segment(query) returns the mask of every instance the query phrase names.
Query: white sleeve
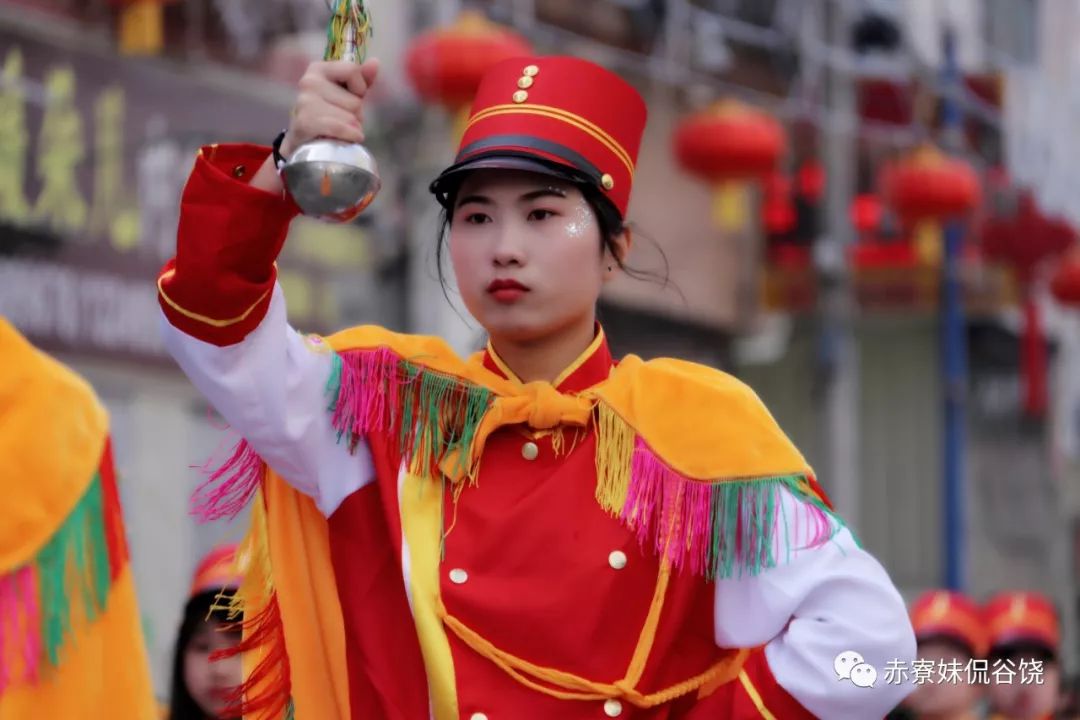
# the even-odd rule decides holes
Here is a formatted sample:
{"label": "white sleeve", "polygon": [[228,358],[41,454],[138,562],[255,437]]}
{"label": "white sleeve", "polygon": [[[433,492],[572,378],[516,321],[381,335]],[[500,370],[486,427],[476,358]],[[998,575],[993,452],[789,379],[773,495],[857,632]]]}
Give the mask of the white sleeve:
{"label": "white sleeve", "polygon": [[[887,668],[909,667],[916,657],[916,641],[904,602],[882,566],[871,555],[858,547],[849,529],[843,528],[827,543],[809,548],[804,538],[794,537],[800,528],[813,527],[805,518],[805,507],[786,489],[781,500],[792,547],[790,558],[778,553],[779,565],[755,576],[717,580],[715,592],[715,635],[719,647],[755,647],[766,643],[765,655],[776,682],[810,712],[823,720],[880,720],[915,688],[906,678],[888,677]],[[839,679],[834,664],[838,654],[854,651],[876,670],[877,679],[870,688],[857,686],[849,679]]]}
{"label": "white sleeve", "polygon": [[347,443],[337,441],[337,432],[333,427],[325,388],[332,371],[332,354],[314,349],[287,322],[284,295],[276,283],[267,313],[255,330],[237,344],[221,347],[191,337],[170,324],[162,315],[162,331],[167,349],[194,385],[273,470],[299,491],[312,497],[323,515],[330,516],[347,496],[374,480],[374,469],[368,444],[362,442],[350,453]]}

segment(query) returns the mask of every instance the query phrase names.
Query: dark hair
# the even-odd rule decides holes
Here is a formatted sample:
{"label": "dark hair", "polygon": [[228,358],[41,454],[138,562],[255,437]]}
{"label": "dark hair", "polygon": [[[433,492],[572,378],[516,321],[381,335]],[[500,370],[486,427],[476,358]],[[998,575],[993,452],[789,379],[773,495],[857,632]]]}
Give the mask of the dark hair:
{"label": "dark hair", "polygon": [[1049,647],[1044,643],[1034,639],[1029,640],[1018,640],[996,646],[990,650],[989,660],[992,665],[1009,660],[1016,662],[1021,658],[1031,658],[1048,664],[1057,662],[1057,654],[1054,649]]}
{"label": "dark hair", "polygon": [[960,651],[973,658],[978,658],[976,651],[968,641],[951,633],[942,632],[923,635],[917,637],[917,642],[920,647],[926,644],[935,643],[943,644],[956,651]]}
{"label": "dark hair", "polygon": [[[669,277],[669,263],[663,249],[651,238],[643,236],[656,246],[663,263],[663,272],[642,271],[628,266],[616,252],[616,238],[630,227],[614,204],[593,185],[586,182],[573,182],[574,186],[578,188],[596,216],[599,225],[601,237],[601,252],[608,250],[621,270],[634,279],[655,282],[665,288],[672,286]],[[463,182],[463,177],[447,193],[440,219],[440,229],[437,237],[436,252],[437,276],[446,299],[452,303],[447,290],[445,273],[443,265],[443,250],[451,223],[457,191]]]}
{"label": "dark hair", "polygon": [[206,720],[205,714],[188,691],[184,678],[184,657],[189,644],[201,625],[206,621],[227,624],[239,622],[242,618],[229,619],[227,611],[220,609],[212,609],[224,602],[217,600],[220,592],[226,598],[228,594],[215,589],[193,596],[186,604],[175,647],[172,674],[169,720]]}

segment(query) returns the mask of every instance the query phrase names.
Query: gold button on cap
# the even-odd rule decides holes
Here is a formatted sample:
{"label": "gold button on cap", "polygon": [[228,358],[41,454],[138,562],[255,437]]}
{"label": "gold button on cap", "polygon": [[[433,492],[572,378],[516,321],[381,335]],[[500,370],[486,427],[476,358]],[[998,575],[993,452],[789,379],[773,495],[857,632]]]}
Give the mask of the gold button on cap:
{"label": "gold button on cap", "polygon": [[515,103],[524,103],[528,98],[528,93],[524,90],[518,90],[513,94],[512,98]]}
{"label": "gold button on cap", "polygon": [[617,550],[610,552],[608,560],[610,565],[613,569],[620,570],[626,567],[628,560],[626,554],[621,551]]}
{"label": "gold button on cap", "polygon": [[449,579],[455,584],[464,584],[468,579],[468,574],[464,569],[456,568],[449,571]]}
{"label": "gold button on cap", "polygon": [[488,720],[488,716],[486,714],[479,712],[470,715],[470,720]]}
{"label": "gold button on cap", "polygon": [[527,89],[531,87],[534,83],[533,78],[527,76],[521,77],[518,82],[518,87],[522,89]]}
{"label": "gold button on cap", "polygon": [[621,715],[623,708],[622,703],[618,700],[614,699],[610,699],[604,702],[604,711],[607,716],[613,718]]}
{"label": "gold button on cap", "polygon": [[601,183],[602,187],[606,190],[610,190],[614,188],[615,184],[614,178],[609,174],[605,174],[601,178]]}
{"label": "gold button on cap", "polygon": [[530,461],[536,459],[539,453],[539,449],[536,443],[530,441],[523,444],[521,451],[523,458]]}
{"label": "gold button on cap", "polygon": [[534,65],[530,65],[525,67],[523,71],[523,75],[529,77],[534,77],[539,74],[540,70],[538,66]]}

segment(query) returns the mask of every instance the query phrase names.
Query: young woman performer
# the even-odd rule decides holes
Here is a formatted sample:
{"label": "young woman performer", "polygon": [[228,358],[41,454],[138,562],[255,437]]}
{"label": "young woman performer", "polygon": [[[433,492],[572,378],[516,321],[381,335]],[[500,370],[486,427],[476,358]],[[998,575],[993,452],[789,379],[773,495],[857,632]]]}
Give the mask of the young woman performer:
{"label": "young woman performer", "polygon": [[[492,68],[478,92],[456,161],[431,186],[446,212],[449,252],[461,297],[491,338],[486,350],[462,360],[441,340],[361,326],[325,339],[300,335],[289,326],[274,263],[296,209],[284,196],[269,147],[216,146],[203,149],[184,194],[177,255],[158,278],[167,344],[185,372],[246,440],[198,496],[206,517],[232,512],[254,497],[243,602],[246,660],[245,709],[254,716],[294,712],[297,718],[500,719],[600,718],[882,718],[911,688],[872,680],[870,668],[915,658],[915,641],[903,602],[884,571],[835,516],[806,463],[750,389],[719,371],[677,360],[612,359],[594,311],[602,286],[620,272],[632,238],[624,223],[647,108],[633,87],[596,65],[566,56],[514,59]],[[305,74],[281,155],[314,137],[362,140],[361,111],[378,66],[316,63]]]}

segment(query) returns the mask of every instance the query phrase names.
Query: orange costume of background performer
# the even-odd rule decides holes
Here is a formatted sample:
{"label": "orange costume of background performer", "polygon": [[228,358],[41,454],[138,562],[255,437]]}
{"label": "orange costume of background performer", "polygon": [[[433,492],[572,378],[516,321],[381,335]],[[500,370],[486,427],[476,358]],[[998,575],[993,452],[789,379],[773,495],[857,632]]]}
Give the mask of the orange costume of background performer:
{"label": "orange costume of background performer", "polygon": [[[177,253],[158,278],[166,344],[183,369],[245,440],[196,497],[207,518],[229,513],[254,500],[242,602],[247,672],[242,701],[250,716],[329,720],[345,718],[523,720],[617,717],[659,719],[882,718],[912,687],[882,682],[864,688],[837,676],[834,658],[852,650],[877,668],[914,659],[915,642],[903,603],[885,572],[835,516],[806,463],[750,389],[719,371],[678,360],[613,359],[593,313],[601,284],[620,269],[629,238],[623,227],[646,110],[634,88],[594,64],[564,56],[510,60],[490,70],[478,92],[455,165],[438,177],[432,189],[448,212],[450,253],[463,299],[490,335],[487,350],[461,360],[442,340],[359,326],[328,338],[304,337],[289,327],[274,263],[296,209],[266,177],[268,148],[219,145],[202,150],[184,194]],[[348,120],[376,71],[320,62],[308,70],[286,145],[338,131],[343,140],[360,139]],[[560,368],[535,369],[558,346]]]}
{"label": "orange costume of background performer", "polygon": [[25,720],[31,718],[145,720],[155,717],[155,703],[129,559],[109,437],[107,412],[85,380],[32,346],[13,326],[0,316],[0,483],[4,502],[0,509],[0,720]]}

